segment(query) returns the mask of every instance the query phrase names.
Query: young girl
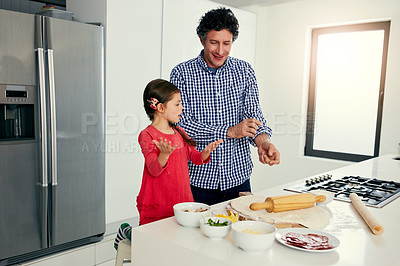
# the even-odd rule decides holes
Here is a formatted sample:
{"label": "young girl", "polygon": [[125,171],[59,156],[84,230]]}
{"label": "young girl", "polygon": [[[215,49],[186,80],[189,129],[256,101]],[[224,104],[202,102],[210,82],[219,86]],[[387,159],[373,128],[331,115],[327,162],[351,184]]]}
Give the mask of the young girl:
{"label": "young girl", "polygon": [[[145,111],[152,123],[139,134],[139,141],[145,160],[141,189],[137,198],[137,206],[139,213],[141,225],[169,217],[173,216],[173,205],[182,202],[189,202],[193,201],[190,185],[187,159],[191,160],[194,164],[201,165],[210,161],[210,154],[223,140],[218,140],[209,144],[201,153],[195,148],[196,142],[189,138],[183,129],[175,125],[179,121],[183,108],[179,89],[170,82],[161,79],[157,79],[150,82],[146,87],[143,96],[143,102]],[[122,238],[130,238],[131,228],[127,223],[121,225],[116,239],[114,245],[117,248],[118,243]]]}

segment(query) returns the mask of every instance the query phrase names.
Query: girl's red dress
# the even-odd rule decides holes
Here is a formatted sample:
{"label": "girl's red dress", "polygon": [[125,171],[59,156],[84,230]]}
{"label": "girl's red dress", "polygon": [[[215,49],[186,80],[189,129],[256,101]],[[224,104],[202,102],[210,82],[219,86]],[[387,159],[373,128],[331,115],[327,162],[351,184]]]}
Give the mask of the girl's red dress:
{"label": "girl's red dress", "polygon": [[[188,159],[197,165],[208,163],[211,157],[208,157],[205,162],[201,158],[201,153],[193,146],[188,145],[180,134],[174,129],[174,134],[166,134],[160,131],[153,126],[150,125],[139,134],[139,141],[145,160],[141,189],[137,198],[137,208],[139,212],[141,225],[169,217],[173,216],[173,205],[182,202],[192,202],[193,198],[190,187],[188,168]],[[152,140],[160,141],[160,138],[166,139],[171,142],[171,146],[177,145],[176,149],[169,157],[166,165],[162,168],[157,159],[160,152]],[[180,130],[184,131],[181,127]]]}

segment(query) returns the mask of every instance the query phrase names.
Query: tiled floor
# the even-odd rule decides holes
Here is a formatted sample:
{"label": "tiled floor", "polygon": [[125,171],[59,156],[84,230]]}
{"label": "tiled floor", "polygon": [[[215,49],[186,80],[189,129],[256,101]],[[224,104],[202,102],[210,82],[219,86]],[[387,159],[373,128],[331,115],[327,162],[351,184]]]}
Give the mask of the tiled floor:
{"label": "tiled floor", "polygon": [[[103,240],[97,243],[92,244],[70,250],[56,254],[19,264],[21,266],[95,266],[115,266],[115,260],[116,252],[113,246],[115,235],[119,226],[123,222],[127,222],[135,226],[137,225],[137,217],[134,218],[125,220],[121,222],[116,222],[111,224],[107,225],[106,232]],[[123,266],[129,266],[131,263],[126,262]]]}

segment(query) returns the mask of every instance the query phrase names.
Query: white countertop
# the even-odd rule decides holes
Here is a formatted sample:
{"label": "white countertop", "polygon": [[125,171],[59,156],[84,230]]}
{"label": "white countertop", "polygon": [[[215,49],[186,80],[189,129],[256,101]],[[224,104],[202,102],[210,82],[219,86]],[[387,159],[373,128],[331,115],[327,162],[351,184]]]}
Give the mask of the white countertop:
{"label": "white countertop", "polygon": [[[319,253],[302,251],[289,248],[275,241],[269,250],[257,253],[244,252],[233,243],[232,231],[224,238],[220,240],[211,240],[202,234],[199,228],[188,228],[179,225],[173,217],[134,228],[132,239],[132,264],[142,266],[157,265],[197,266],[232,265],[277,265],[281,266],[292,265],[351,265],[351,266],[399,265],[400,239],[400,200],[399,198],[380,209],[368,207],[370,211],[384,227],[384,233],[379,236],[373,234],[355,209],[351,203],[344,202],[335,200],[326,206],[332,211],[332,217],[328,226],[322,230],[337,237],[340,241],[339,247],[331,252]],[[381,157],[354,164],[334,170],[325,172],[333,175],[333,180],[346,175],[369,177],[400,182],[400,160],[392,160],[397,155],[386,155]],[[269,196],[275,196],[287,194],[292,194],[282,189],[298,184],[306,179],[302,179],[294,182],[268,189],[254,194]],[[211,207],[215,209],[223,207],[227,203],[222,203]]]}

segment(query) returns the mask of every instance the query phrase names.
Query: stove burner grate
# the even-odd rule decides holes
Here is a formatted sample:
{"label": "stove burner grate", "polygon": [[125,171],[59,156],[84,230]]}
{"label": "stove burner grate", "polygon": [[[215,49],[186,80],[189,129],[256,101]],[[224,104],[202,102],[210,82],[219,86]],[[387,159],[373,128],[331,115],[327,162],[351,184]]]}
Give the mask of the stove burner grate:
{"label": "stove burner grate", "polygon": [[290,188],[286,188],[287,191],[300,192],[311,192],[314,190],[324,190],[335,193],[334,199],[344,201],[350,202],[349,195],[352,193],[356,193],[365,204],[369,206],[380,208],[384,206],[396,198],[400,196],[400,183],[392,181],[381,180],[374,178],[369,178],[357,176],[345,176],[339,179],[333,180],[331,175],[325,175],[306,180],[305,184],[301,184]]}

